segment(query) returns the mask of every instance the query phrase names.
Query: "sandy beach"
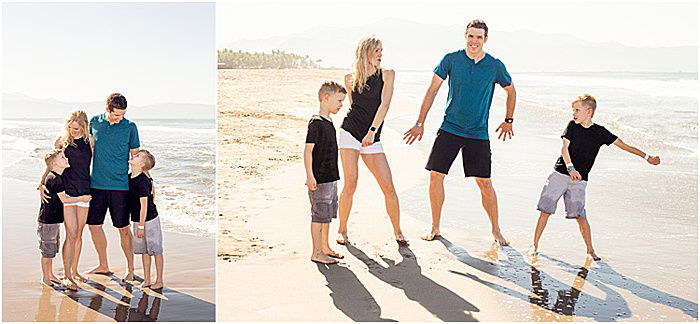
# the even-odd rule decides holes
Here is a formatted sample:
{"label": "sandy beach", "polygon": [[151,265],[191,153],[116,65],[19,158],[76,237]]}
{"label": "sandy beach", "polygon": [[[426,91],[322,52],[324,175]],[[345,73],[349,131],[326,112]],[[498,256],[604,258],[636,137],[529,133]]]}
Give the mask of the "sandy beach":
{"label": "sandy beach", "polygon": [[[40,258],[36,236],[36,217],[38,209],[38,197],[32,185],[25,182],[3,178],[3,321],[215,321],[215,270],[214,255],[215,243],[213,239],[164,231],[165,288],[159,292],[137,288],[138,282],[123,283],[118,277],[125,273],[126,262],[120,248],[118,234],[108,221],[104,226],[108,241],[108,255],[113,276],[90,275],[88,283],[80,283],[80,290],[76,292],[64,291],[47,287],[39,283],[41,277]],[[83,248],[79,268],[83,273],[97,264],[97,258],[87,227],[83,234]],[[59,277],[63,274],[60,254],[54,260],[54,271]],[[136,256],[136,275],[140,278],[143,274],[140,257]]]}
{"label": "sandy beach", "polygon": [[[401,248],[393,241],[380,190],[366,168],[361,165],[359,183],[349,223],[350,246],[345,247],[332,243],[332,248],[346,256],[340,265],[320,266],[310,262],[309,213],[301,155],[306,119],[318,109],[315,93],[319,84],[326,79],[341,81],[345,70],[312,70],[257,71],[219,70],[219,98],[218,211],[220,218],[217,312],[219,320],[252,321],[675,321],[697,321],[697,226],[683,230],[675,237],[693,245],[669,252],[634,249],[636,236],[627,234],[632,239],[621,243],[613,229],[630,222],[602,217],[590,220],[602,262],[587,262],[577,226],[554,214],[541,243],[541,254],[533,259],[526,255],[537,214],[533,207],[546,175],[550,172],[560,144],[557,134],[542,134],[541,117],[528,117],[528,104],[519,104],[516,137],[505,144],[492,139],[494,185],[499,196],[501,225],[512,247],[499,247],[492,244],[487,221],[474,180],[464,183],[460,168],[452,168],[445,187],[462,186],[462,191],[448,191],[444,214],[443,239],[428,243],[418,238],[429,226],[427,173],[423,168],[436,128],[426,130],[426,136],[420,144],[409,147],[401,142],[402,132],[414,122],[422,95],[405,93],[397,86],[382,138],[402,208],[402,227],[411,244]],[[618,204],[613,185],[637,186],[651,181],[658,192],[664,187],[656,181],[673,181],[666,171],[640,179],[605,171],[623,164],[633,173],[643,168],[618,152],[604,152],[597,163],[601,184],[589,187],[590,214],[636,214],[651,204],[669,205],[634,196],[635,203]],[[657,263],[644,263],[642,253],[657,254],[670,269],[674,254],[684,261],[676,267],[683,275],[675,278],[656,267]],[[490,128],[495,129],[504,112],[501,93],[497,93],[492,108]],[[434,121],[442,117],[443,103],[437,99],[429,118]],[[565,125],[568,115],[551,117],[548,121]],[[449,219],[463,219],[467,226],[450,226]],[[348,103],[333,120],[338,128]],[[336,220],[331,225],[332,240],[338,227]],[[251,292],[241,299],[239,291]]]}

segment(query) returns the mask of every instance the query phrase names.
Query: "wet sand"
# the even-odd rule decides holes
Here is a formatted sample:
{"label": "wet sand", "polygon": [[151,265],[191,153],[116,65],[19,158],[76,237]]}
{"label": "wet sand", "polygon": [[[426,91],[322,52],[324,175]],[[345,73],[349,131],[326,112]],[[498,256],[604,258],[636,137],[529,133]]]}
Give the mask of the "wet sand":
{"label": "wet sand", "polygon": [[[515,140],[499,144],[492,138],[494,161],[494,184],[498,193],[503,230],[513,247],[499,247],[493,244],[476,185],[470,180],[461,192],[451,187],[444,212],[443,238],[432,243],[418,239],[429,226],[427,187],[428,174],[423,169],[435,130],[429,130],[420,145],[408,146],[401,142],[401,133],[415,121],[420,102],[407,96],[395,95],[382,138],[402,208],[402,227],[410,242],[409,247],[399,247],[392,239],[390,224],[383,207],[382,194],[368,170],[362,165],[349,226],[351,245],[345,247],[332,243],[332,248],[346,256],[340,265],[322,266],[310,262],[309,209],[300,154],[303,148],[305,121],[317,108],[314,92],[324,79],[342,80],[343,71],[287,71],[226,71],[227,81],[218,80],[234,88],[237,81],[249,87],[267,87],[278,79],[297,79],[275,87],[274,95],[238,93],[253,111],[262,108],[266,113],[300,117],[295,129],[287,129],[286,137],[269,136],[271,151],[263,146],[245,159],[247,165],[264,165],[269,157],[281,148],[283,153],[295,154],[296,159],[271,165],[259,176],[241,177],[247,166],[219,168],[219,203],[221,231],[245,232],[246,236],[220,235],[218,270],[218,319],[223,320],[250,321],[553,321],[697,321],[697,270],[697,263],[687,258],[698,258],[695,246],[677,252],[683,257],[683,280],[667,280],[638,255],[643,252],[629,249],[635,242],[619,242],[619,236],[608,233],[595,236],[603,262],[587,262],[576,224],[553,216],[541,244],[541,254],[533,259],[526,255],[536,220],[536,197],[555,159],[559,144],[557,134],[542,137],[536,132],[538,119],[526,122],[520,117]],[[591,211],[596,215],[607,209],[617,211],[615,198],[601,184],[591,188]],[[235,119],[230,114],[219,112],[219,129],[227,129],[230,136],[248,137],[249,131],[237,133],[227,126]],[[231,152],[246,149],[244,144],[229,152],[220,135],[218,160],[227,162],[239,158]],[[276,135],[280,130],[252,117],[245,122],[256,130]],[[501,120],[504,109],[497,93],[492,110],[491,128],[495,129],[495,119]],[[606,177],[609,182],[635,186],[645,178]],[[604,232],[609,223],[602,216],[591,221],[595,235]],[[451,226],[447,219],[466,218],[466,226]],[[441,118],[442,105],[437,101],[430,117]],[[347,109],[347,105],[333,118],[337,129]],[[250,293],[238,299],[236,291],[220,288],[235,287]],[[612,159],[596,166],[603,170],[619,162]],[[687,241],[697,243],[697,231],[691,228]],[[452,185],[463,183],[463,177],[451,177]],[[520,167],[537,165],[538,174]],[[335,219],[331,226],[331,241],[338,226]],[[528,107],[522,104],[516,114],[525,115]],[[652,203],[637,196],[638,204]],[[641,169],[639,165],[631,164],[630,170]]]}
{"label": "wet sand", "polygon": [[[36,192],[31,184],[3,178],[3,321],[215,321],[215,269],[214,256],[215,242],[211,239],[164,231],[164,280],[166,287],[160,291],[138,288],[139,281],[124,283],[118,277],[125,273],[126,262],[120,248],[118,233],[108,220],[104,227],[108,242],[108,256],[114,276],[90,275],[88,283],[80,283],[81,290],[74,292],[47,287],[39,283],[41,277],[40,258],[36,236],[36,218],[38,207]],[[83,248],[79,268],[83,273],[97,264],[96,254],[87,227],[83,234]],[[54,271],[60,278],[63,269],[60,254],[54,259]],[[143,275],[140,256],[135,257],[137,280]]]}

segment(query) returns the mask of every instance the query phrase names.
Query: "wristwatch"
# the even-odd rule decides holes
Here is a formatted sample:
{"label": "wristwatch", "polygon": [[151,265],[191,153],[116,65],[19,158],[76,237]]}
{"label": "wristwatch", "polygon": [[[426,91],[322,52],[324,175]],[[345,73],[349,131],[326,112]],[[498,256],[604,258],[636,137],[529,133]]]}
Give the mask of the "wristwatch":
{"label": "wristwatch", "polygon": [[415,126],[420,127],[424,124],[420,122],[416,122]]}
{"label": "wristwatch", "polygon": [[514,119],[512,118],[505,118],[505,122],[511,124],[513,123]]}
{"label": "wristwatch", "polygon": [[376,132],[377,128],[372,126],[369,130],[373,132]]}

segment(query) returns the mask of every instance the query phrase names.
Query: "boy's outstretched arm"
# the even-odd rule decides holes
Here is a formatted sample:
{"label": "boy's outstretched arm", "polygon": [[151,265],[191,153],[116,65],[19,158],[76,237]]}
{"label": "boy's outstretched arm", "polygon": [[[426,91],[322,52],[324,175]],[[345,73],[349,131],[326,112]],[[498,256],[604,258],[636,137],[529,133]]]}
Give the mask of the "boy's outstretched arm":
{"label": "boy's outstretched arm", "polygon": [[582,177],[578,171],[576,171],[572,163],[569,153],[568,149],[570,144],[570,140],[564,137],[562,137],[563,142],[561,152],[562,157],[567,167],[567,169],[569,173],[572,180],[580,180],[583,178]]}
{"label": "boy's outstretched arm", "polygon": [[91,200],[91,195],[85,195],[74,197],[70,197],[65,194],[65,192],[60,192],[59,191],[58,196],[62,203],[66,204],[67,203],[88,202]]}
{"label": "boy's outstretched arm", "polygon": [[306,185],[310,190],[315,191],[317,186],[316,180],[313,174],[312,163],[313,156],[312,155],[313,149],[315,145],[314,143],[306,143],[305,146],[303,157],[306,174]]}
{"label": "boy's outstretched arm", "polygon": [[623,150],[641,157],[645,159],[649,164],[656,165],[660,164],[660,156],[654,156],[648,155],[635,147],[629,145],[623,142],[622,140],[618,138],[612,143]]}

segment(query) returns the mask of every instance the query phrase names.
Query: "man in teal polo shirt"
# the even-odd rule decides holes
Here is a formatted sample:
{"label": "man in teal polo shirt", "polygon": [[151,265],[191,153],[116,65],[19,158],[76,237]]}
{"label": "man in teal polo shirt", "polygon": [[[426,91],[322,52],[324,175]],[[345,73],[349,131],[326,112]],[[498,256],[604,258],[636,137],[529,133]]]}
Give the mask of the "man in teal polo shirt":
{"label": "man in teal polo shirt", "polygon": [[102,226],[108,209],[114,227],[118,228],[120,236],[121,246],[127,260],[128,270],[123,280],[134,280],[133,239],[130,228],[128,201],[128,168],[128,161],[131,155],[137,152],[140,145],[136,124],[124,118],[127,106],[127,102],[124,96],[116,92],[108,97],[106,105],[106,112],[92,117],[90,121],[90,131],[94,139],[94,147],[91,178],[91,194],[93,198],[90,203],[87,222],[99,259],[99,265],[88,273],[111,274],[107,260],[107,240]]}
{"label": "man in teal polo shirt", "polygon": [[403,135],[408,145],[412,144],[416,139],[421,140],[424,130],[424,122],[443,81],[448,78],[449,91],[444,119],[430,154],[426,169],[430,171],[430,197],[432,217],[432,230],[422,238],[429,241],[440,235],[439,227],[442,207],[444,200],[444,178],[461,149],[465,176],[475,178],[481,192],[483,206],[490,219],[494,239],[501,245],[508,245],[507,241],[501,233],[498,220],[498,210],[496,194],[491,182],[491,155],[488,131],[488,118],[495,84],[500,85],[507,93],[505,120],[496,130],[504,141],[513,136],[512,125],[516,99],[516,93],[509,74],[501,61],[484,52],[483,47],[488,38],[488,28],[482,20],[474,20],[467,25],[465,34],[466,42],[466,49],[447,54],[435,69],[431,83],[423,100],[417,123]]}

